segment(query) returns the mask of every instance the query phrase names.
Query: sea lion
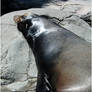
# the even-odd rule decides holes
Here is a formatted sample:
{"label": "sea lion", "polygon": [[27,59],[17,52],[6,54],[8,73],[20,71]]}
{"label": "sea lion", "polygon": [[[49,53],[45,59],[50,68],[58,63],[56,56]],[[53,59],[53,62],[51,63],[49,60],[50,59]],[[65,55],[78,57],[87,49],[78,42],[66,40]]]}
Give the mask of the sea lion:
{"label": "sea lion", "polygon": [[52,21],[51,20],[50,21],[48,16],[38,15],[37,15],[33,14],[35,15],[25,16],[26,15],[20,16],[15,16],[14,19],[17,24],[18,29],[23,35],[27,41],[34,54],[38,70],[38,76],[37,83],[36,92],[91,92],[91,47],[90,43],[81,38],[70,31],[58,25]]}

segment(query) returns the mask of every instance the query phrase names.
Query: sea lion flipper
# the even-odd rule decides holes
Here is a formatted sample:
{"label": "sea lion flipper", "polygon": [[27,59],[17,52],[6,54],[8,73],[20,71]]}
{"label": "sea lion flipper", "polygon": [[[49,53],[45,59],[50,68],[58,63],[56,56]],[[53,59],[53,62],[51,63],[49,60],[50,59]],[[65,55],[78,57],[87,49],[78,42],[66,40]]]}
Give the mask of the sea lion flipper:
{"label": "sea lion flipper", "polygon": [[52,92],[50,91],[51,89],[50,90],[45,79],[45,77],[46,77],[44,73],[38,73],[37,84],[36,88],[36,92]]}

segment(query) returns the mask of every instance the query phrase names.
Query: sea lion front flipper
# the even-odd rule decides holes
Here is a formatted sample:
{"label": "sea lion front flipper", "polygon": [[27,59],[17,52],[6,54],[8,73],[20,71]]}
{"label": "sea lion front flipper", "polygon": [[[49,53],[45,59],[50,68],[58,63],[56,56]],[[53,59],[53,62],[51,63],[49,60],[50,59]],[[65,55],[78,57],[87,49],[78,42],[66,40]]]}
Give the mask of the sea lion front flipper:
{"label": "sea lion front flipper", "polygon": [[36,88],[36,92],[51,92],[51,88],[50,90],[45,79],[45,77],[46,77],[44,73],[38,73],[37,84]]}

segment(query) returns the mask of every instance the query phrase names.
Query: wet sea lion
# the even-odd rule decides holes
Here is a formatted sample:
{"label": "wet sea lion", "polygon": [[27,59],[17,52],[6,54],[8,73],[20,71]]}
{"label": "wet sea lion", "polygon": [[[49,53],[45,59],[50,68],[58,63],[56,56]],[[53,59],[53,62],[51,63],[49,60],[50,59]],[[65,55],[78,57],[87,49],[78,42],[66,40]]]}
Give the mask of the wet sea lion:
{"label": "wet sea lion", "polygon": [[91,48],[90,43],[81,38],[70,31],[58,25],[52,21],[51,20],[50,21],[48,16],[38,15],[32,15],[28,16],[22,15],[24,16],[15,16],[14,19],[17,24],[18,29],[23,35],[27,41],[34,54],[38,70],[38,76],[37,83],[36,92],[91,92]]}

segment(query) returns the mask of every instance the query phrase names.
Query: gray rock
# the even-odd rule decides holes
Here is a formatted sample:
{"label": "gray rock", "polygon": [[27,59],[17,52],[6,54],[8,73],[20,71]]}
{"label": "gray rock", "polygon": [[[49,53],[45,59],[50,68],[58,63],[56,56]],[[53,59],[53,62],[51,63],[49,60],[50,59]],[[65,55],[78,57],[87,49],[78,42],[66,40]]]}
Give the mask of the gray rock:
{"label": "gray rock", "polygon": [[28,81],[19,82],[15,82],[11,84],[10,84],[6,87],[12,91],[17,91],[26,92],[28,89],[35,90],[36,83],[36,79],[32,79],[34,80],[30,79],[32,80],[30,81],[26,80]]}
{"label": "gray rock", "polygon": [[17,81],[6,86],[7,85],[3,86],[2,85],[1,92],[29,92],[27,91],[35,92],[36,82],[37,81],[36,78],[32,78],[34,79],[23,81]]}
{"label": "gray rock", "polygon": [[0,88],[1,92],[11,92],[11,90],[10,90],[5,86],[3,86]]}
{"label": "gray rock", "polygon": [[81,19],[77,16],[72,16],[70,17],[65,19],[58,24],[60,25],[67,29],[71,31],[80,37],[81,37],[87,41],[90,42],[92,42],[91,37],[91,29],[89,25],[88,26],[88,22],[87,24],[84,20]]}
{"label": "gray rock", "polygon": [[[32,78],[33,76],[36,77],[37,75],[37,71],[34,58],[33,59],[33,55],[31,49],[29,49],[29,47],[27,43],[23,37],[21,33],[18,32],[17,27],[12,23],[15,23],[11,21],[13,21],[13,16],[12,19],[9,21],[8,19],[8,23],[3,22],[5,21],[6,20],[7,22],[7,16],[3,16],[2,19],[2,21],[4,17],[4,21],[3,20],[1,25],[2,29],[2,40],[1,38],[2,42],[1,40],[2,50],[1,57],[1,61],[0,61],[2,65],[1,68],[1,72],[0,77],[1,75],[3,79],[2,83],[3,82],[2,84],[5,84],[13,82],[13,80],[17,81],[18,80],[23,81],[27,79],[28,73],[30,66],[31,63],[32,67],[34,67],[34,71],[30,71],[30,77],[32,74]],[[35,74],[34,72],[35,70]]]}
{"label": "gray rock", "polygon": [[81,20],[82,19],[87,22],[90,26],[92,26],[91,23],[92,19],[92,15],[91,12],[89,12],[86,14],[81,16]]}

